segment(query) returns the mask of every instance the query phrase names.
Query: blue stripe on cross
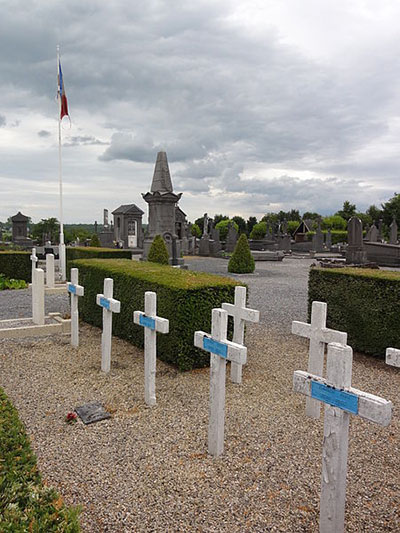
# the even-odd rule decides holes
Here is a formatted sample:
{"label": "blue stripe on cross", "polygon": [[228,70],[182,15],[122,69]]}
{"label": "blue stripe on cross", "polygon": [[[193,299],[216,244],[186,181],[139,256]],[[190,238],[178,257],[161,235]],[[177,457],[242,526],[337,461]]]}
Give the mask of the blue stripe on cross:
{"label": "blue stripe on cross", "polygon": [[337,389],[322,383],[311,380],[311,397],[335,407],[339,407],[343,410],[353,414],[358,414],[358,397],[353,393]]}
{"label": "blue stripe on cross", "polygon": [[156,328],[156,324],[155,319],[147,316],[143,314],[142,313],[139,317],[139,324],[144,327],[146,327],[152,330],[155,330]]}

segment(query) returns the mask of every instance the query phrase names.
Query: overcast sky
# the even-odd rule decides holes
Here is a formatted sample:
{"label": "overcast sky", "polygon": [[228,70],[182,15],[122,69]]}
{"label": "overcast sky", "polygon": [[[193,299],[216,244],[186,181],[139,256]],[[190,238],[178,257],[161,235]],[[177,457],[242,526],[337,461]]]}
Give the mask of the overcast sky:
{"label": "overcast sky", "polygon": [[54,216],[59,218],[58,195],[58,109],[56,101],[56,46],[59,42],[65,86],[72,124],[64,117],[62,130],[63,144],[64,223],[102,221],[103,208],[114,209],[125,203],[135,203],[147,213],[147,206],[140,194],[149,191],[157,152],[166,149],[175,192],[184,192],[180,205],[192,221],[206,212],[260,217],[267,212],[295,208],[328,214],[338,210],[346,199],[356,203],[359,211],[388,200],[400,187],[400,2],[395,0],[143,0],[130,1],[108,0],[32,1],[0,0],[0,221],[20,210],[35,221]]}

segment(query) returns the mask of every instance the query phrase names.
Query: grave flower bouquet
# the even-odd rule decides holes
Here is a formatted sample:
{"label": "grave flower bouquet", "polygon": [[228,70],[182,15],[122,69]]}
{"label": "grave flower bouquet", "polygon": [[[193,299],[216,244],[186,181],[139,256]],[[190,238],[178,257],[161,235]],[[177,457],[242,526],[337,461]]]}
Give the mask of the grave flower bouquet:
{"label": "grave flower bouquet", "polygon": [[77,422],[77,414],[73,412],[69,412],[66,416],[65,418],[65,422],[69,424],[72,424]]}

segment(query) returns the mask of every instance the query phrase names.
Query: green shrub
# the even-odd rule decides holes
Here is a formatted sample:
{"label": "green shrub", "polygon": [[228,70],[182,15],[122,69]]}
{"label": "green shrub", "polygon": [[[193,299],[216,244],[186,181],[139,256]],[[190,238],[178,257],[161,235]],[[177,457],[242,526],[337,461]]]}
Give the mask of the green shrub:
{"label": "green shrub", "polygon": [[250,234],[250,238],[256,240],[260,240],[264,238],[266,234],[267,230],[267,222],[266,224],[265,220],[254,225],[252,230]]}
{"label": "green shrub", "polygon": [[97,234],[93,234],[91,238],[90,245],[90,247],[97,247],[97,248],[101,247],[101,244],[99,238]]}
{"label": "green shrub", "polygon": [[36,459],[30,448],[30,444],[23,425],[19,419],[16,409],[12,406],[4,392],[0,388],[0,457],[1,461],[0,490],[0,531],[5,532],[53,532],[60,531],[74,533],[80,531],[78,519],[78,509],[68,509],[64,506],[61,496],[53,489],[45,486],[38,471]]}
{"label": "green shrub", "polygon": [[237,273],[252,273],[255,269],[255,265],[254,258],[252,257],[248,241],[246,235],[242,234],[239,238],[231,258],[228,264],[228,272]]}
{"label": "green shrub", "polygon": [[325,217],[322,219],[321,228],[326,230],[329,229],[342,230],[346,230],[347,226],[347,222],[345,219],[338,215],[332,215],[334,216]]}
{"label": "green shrub", "polygon": [[24,280],[20,280],[12,279],[6,277],[1,274],[0,275],[0,290],[13,289],[23,289],[27,287],[29,285]]}
{"label": "green shrub", "polygon": [[83,247],[66,247],[66,267],[68,279],[70,279],[70,262],[74,260],[83,258],[88,259],[93,258],[116,259],[131,259],[133,253],[129,250],[117,249],[105,248]]}
{"label": "green shrub", "polygon": [[348,332],[348,343],[353,349],[373,355],[383,357],[387,347],[400,348],[400,272],[352,268],[332,269],[314,268],[310,270],[308,303],[310,312],[312,301],[322,301],[328,304],[328,327]]}
{"label": "green shrub", "polygon": [[155,263],[120,260],[110,260],[93,259],[73,261],[72,266],[79,268],[80,283],[85,287],[85,296],[79,299],[80,317],[85,321],[98,327],[102,327],[102,310],[96,303],[96,295],[103,292],[103,282],[105,277],[111,277],[114,281],[114,297],[121,301],[121,313],[113,315],[113,334],[127,340],[142,349],[144,335],[143,328],[133,323],[133,311],[138,310],[144,311],[144,291],[153,291],[157,293],[157,315],[170,320],[169,334],[157,336],[157,352],[160,359],[175,366],[180,370],[187,370],[198,367],[208,366],[210,358],[208,353],[194,347],[194,331],[201,330],[211,333],[211,312],[213,308],[220,307],[222,302],[234,302],[234,289],[239,283],[229,278],[198,272],[177,269]]}
{"label": "green shrub", "polygon": [[27,282],[31,282],[31,269],[32,269],[30,257],[30,252],[18,251],[0,251],[0,274],[2,274],[8,278],[23,280]]}
{"label": "green shrub", "polygon": [[167,265],[169,264],[169,254],[165,243],[161,235],[156,235],[151,245],[148,256],[148,261],[151,262]]}
{"label": "green shrub", "polygon": [[197,224],[193,223],[191,227],[191,232],[192,236],[194,236],[198,238],[201,238],[202,233],[200,228]]}
{"label": "green shrub", "polygon": [[220,238],[221,241],[225,241],[227,237],[228,233],[228,227],[230,223],[235,227],[236,231],[239,231],[239,227],[237,223],[230,219],[226,219],[219,221],[215,226],[215,228],[219,230],[219,234]]}

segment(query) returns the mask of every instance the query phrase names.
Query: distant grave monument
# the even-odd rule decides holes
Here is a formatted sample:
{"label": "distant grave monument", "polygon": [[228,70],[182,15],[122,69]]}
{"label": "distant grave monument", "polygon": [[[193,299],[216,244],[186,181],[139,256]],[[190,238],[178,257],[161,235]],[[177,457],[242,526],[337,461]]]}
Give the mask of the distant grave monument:
{"label": "distant grave monument", "polygon": [[124,248],[134,249],[143,247],[142,230],[142,217],[144,213],[141,209],[134,204],[125,204],[127,205],[122,205],[112,212],[114,219],[114,239],[119,247]]}
{"label": "distant grave monument", "polygon": [[114,247],[114,234],[113,229],[109,226],[108,215],[108,209],[104,209],[103,212],[103,228],[101,232],[99,234],[99,239],[102,247],[105,247],[110,248]]}
{"label": "distant grave monument", "polygon": [[11,218],[12,226],[12,243],[22,246],[28,246],[33,242],[28,236],[28,227],[29,217],[25,216],[20,211]]}
{"label": "distant grave monument", "polygon": [[361,220],[357,217],[352,217],[348,223],[348,246],[346,252],[346,263],[351,264],[364,264],[367,262],[367,258],[363,243],[362,226]]}

